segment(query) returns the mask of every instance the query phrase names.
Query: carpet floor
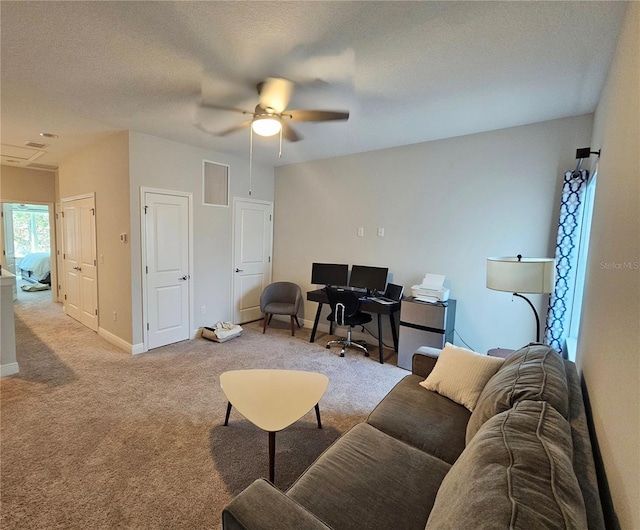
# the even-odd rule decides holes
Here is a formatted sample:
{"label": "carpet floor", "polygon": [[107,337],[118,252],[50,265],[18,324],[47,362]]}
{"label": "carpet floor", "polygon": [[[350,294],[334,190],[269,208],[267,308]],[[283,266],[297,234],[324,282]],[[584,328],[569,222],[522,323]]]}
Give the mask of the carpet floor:
{"label": "carpet floor", "polygon": [[50,302],[50,291],[23,293],[15,304],[18,374],[0,379],[0,525],[3,529],[126,528],[219,529],[223,505],[256,479],[268,475],[268,436],[233,410],[228,427],[223,426],[227,402],[218,382],[221,372],[234,369],[265,368],[308,370],[324,373],[329,377],[329,388],[320,402],[323,430],[318,430],[313,410],[276,436],[275,485],[284,491],[334,440],[365,417],[379,401],[407,372],[396,367],[396,355],[387,349],[384,366],[377,362],[377,351],[373,346],[371,359],[354,350],[339,358],[339,348],[324,349],[328,336],[319,332],[316,343],[308,343],[310,330],[301,329],[291,338],[287,323],[274,320],[264,336],[259,323],[245,324],[242,336],[222,344],[196,338],[135,356],[128,355],[63,313],[61,306]]}

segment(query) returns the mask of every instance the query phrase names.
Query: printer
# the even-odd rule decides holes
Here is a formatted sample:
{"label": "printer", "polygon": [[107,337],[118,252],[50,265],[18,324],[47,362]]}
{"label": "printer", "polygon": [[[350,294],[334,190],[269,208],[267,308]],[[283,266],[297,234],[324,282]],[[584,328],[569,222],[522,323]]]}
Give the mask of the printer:
{"label": "printer", "polygon": [[427,273],[419,285],[413,285],[411,288],[414,299],[425,302],[433,303],[444,302],[449,299],[449,289],[444,287],[445,276],[443,275]]}

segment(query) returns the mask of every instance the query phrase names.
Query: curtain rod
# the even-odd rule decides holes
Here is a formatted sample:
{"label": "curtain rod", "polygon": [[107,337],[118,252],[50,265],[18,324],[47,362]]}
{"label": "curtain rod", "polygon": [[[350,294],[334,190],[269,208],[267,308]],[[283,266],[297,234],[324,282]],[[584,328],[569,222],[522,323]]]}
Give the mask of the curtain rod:
{"label": "curtain rod", "polygon": [[[578,162],[576,169],[572,173],[573,176],[578,176],[580,172],[582,163],[585,158],[589,158],[591,154],[596,154],[599,158],[602,150],[595,151],[591,151],[590,147],[585,148],[580,148],[576,150],[576,158]],[[588,170],[587,175],[588,177]]]}

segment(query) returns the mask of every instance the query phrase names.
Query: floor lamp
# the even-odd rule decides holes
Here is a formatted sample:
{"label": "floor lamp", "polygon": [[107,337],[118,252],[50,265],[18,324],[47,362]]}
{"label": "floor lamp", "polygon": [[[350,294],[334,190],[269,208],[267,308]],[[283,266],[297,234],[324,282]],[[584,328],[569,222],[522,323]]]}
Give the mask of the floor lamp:
{"label": "floor lamp", "polygon": [[523,258],[521,254],[516,257],[495,257],[487,258],[487,268],[486,285],[489,289],[508,292],[525,300],[533,311],[536,321],[536,342],[540,342],[540,320],[537,312],[531,301],[520,293],[533,294],[547,294],[553,292],[555,280],[555,260],[550,258]]}

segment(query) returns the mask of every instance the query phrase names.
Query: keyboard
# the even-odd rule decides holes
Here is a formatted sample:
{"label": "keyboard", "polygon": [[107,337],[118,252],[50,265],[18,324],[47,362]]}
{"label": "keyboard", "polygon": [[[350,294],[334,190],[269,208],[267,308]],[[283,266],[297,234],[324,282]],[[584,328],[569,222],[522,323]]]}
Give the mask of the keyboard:
{"label": "keyboard", "polygon": [[369,300],[387,305],[389,305],[394,303],[396,302],[387,298],[381,297],[373,297]]}

